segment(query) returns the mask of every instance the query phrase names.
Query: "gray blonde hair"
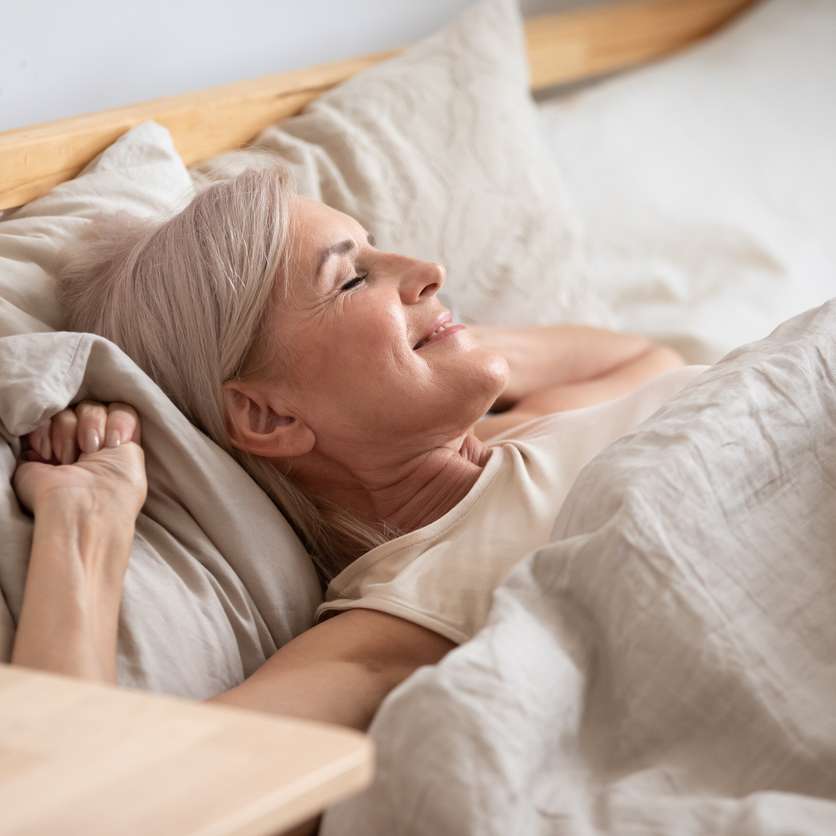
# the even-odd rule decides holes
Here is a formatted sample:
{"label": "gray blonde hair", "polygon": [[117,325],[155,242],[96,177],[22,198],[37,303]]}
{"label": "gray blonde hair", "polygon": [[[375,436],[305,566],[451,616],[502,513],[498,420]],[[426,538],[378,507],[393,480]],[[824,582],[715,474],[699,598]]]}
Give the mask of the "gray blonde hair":
{"label": "gray blonde hair", "polygon": [[274,463],[232,447],[225,418],[223,383],[231,379],[251,377],[267,368],[275,374],[289,358],[281,356],[267,330],[279,275],[286,277],[283,286],[286,292],[293,263],[289,255],[290,225],[287,200],[292,191],[287,174],[282,169],[248,170],[234,178],[211,185],[195,197],[185,209],[164,222],[119,215],[93,223],[83,241],[69,255],[59,278],[59,295],[70,329],[100,334],[118,345],[152,378],[190,420],[224,450],[233,455],[284,513],[312,556],[325,582],[361,553],[385,541],[392,534],[362,522],[334,504],[303,493]]}

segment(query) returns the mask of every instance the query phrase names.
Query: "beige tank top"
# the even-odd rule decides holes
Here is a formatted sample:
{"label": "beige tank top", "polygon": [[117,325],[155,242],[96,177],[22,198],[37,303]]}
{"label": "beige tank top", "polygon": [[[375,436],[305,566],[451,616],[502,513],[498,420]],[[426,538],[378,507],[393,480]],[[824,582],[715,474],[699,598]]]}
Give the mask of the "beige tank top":
{"label": "beige tank top", "polygon": [[471,638],[485,623],[495,589],[527,554],[549,542],[559,512],[571,486],[585,464],[612,442],[629,432],[708,367],[689,366],[665,373],[629,395],[587,408],[552,414],[521,424],[489,441],[490,455],[474,486],[454,508],[432,523],[376,547],[352,563],[331,581],[315,617],[357,607],[378,610],[416,623],[459,643]]}

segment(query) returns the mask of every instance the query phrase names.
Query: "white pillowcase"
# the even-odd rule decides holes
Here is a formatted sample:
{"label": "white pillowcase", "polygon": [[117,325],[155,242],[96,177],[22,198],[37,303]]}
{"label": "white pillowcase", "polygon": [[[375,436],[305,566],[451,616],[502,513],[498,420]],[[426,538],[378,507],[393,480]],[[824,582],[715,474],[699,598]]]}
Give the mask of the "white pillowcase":
{"label": "white pillowcase", "polygon": [[705,41],[669,59],[542,104],[542,125],[585,228],[588,266],[595,290],[615,314],[619,326],[673,342],[695,363],[711,363],[737,345],[762,336],[787,317],[836,294],[836,60],[836,5],[830,0],[771,0],[757,5]]}
{"label": "white pillowcase", "polygon": [[529,95],[526,53],[521,20],[515,0],[485,0],[468,8],[444,29],[393,58],[363,72],[314,101],[304,113],[263,131],[254,148],[224,155],[193,169],[199,179],[229,176],[249,165],[262,165],[281,160],[293,170],[299,190],[353,216],[374,233],[381,248],[440,262],[448,269],[447,291],[466,320],[509,323],[573,321],[604,322],[607,318],[587,288],[579,255],[579,231],[556,169],[539,133],[536,109]]}
{"label": "white pillowcase", "polygon": [[48,193],[4,217],[0,224],[0,335],[60,328],[62,319],[55,292],[55,276],[60,268],[62,251],[80,236],[93,217],[122,210],[142,217],[166,215],[185,205],[194,194],[193,184],[166,130],[153,123],[145,123],[124,135],[98,156],[74,179],[61,184]]}
{"label": "white pillowcase", "polygon": [[31,539],[32,519],[21,510],[10,483],[20,451],[19,437],[73,401],[85,398],[132,403],[141,415],[149,485],[149,498],[139,518],[127,574],[119,625],[118,670],[120,684],[199,698],[233,687],[260,666],[281,645],[311,625],[321,592],[313,565],[279,510],[236,462],[187,421],[161,390],[113,343],[90,335],[51,331],[62,326],[53,286],[63,248],[75,240],[93,215],[121,210],[143,215],[175,212],[193,193],[192,181],[164,128],[147,122],[122,137],[78,176],[0,222],[0,484],[0,659],[8,660],[21,607]]}

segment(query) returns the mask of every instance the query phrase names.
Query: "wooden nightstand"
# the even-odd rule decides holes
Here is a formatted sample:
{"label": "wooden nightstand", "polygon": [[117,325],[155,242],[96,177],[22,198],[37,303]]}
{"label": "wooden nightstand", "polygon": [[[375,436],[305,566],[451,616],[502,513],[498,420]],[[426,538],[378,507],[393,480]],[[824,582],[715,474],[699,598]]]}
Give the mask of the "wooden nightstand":
{"label": "wooden nightstand", "polygon": [[313,816],[331,804],[367,786],[374,768],[371,742],[364,735],[341,728],[107,686],[0,664],[0,834],[83,836],[129,834],[140,836],[271,836]]}

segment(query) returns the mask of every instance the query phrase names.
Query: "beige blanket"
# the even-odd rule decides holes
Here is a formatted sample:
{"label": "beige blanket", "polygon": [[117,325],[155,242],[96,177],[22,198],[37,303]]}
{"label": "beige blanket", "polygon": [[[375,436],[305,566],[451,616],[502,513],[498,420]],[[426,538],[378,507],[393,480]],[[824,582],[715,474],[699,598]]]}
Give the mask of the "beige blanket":
{"label": "beige blanket", "polygon": [[323,836],[357,833],[448,836],[507,834],[741,836],[836,833],[836,300],[784,324],[770,338],[735,351],[702,375],[634,432],[607,449],[581,473],[560,513],[552,544],[531,555],[497,592],[488,627],[433,668],[423,668],[390,695],[370,730],[378,748],[377,781],[367,793],[334,808],[326,817]]}

